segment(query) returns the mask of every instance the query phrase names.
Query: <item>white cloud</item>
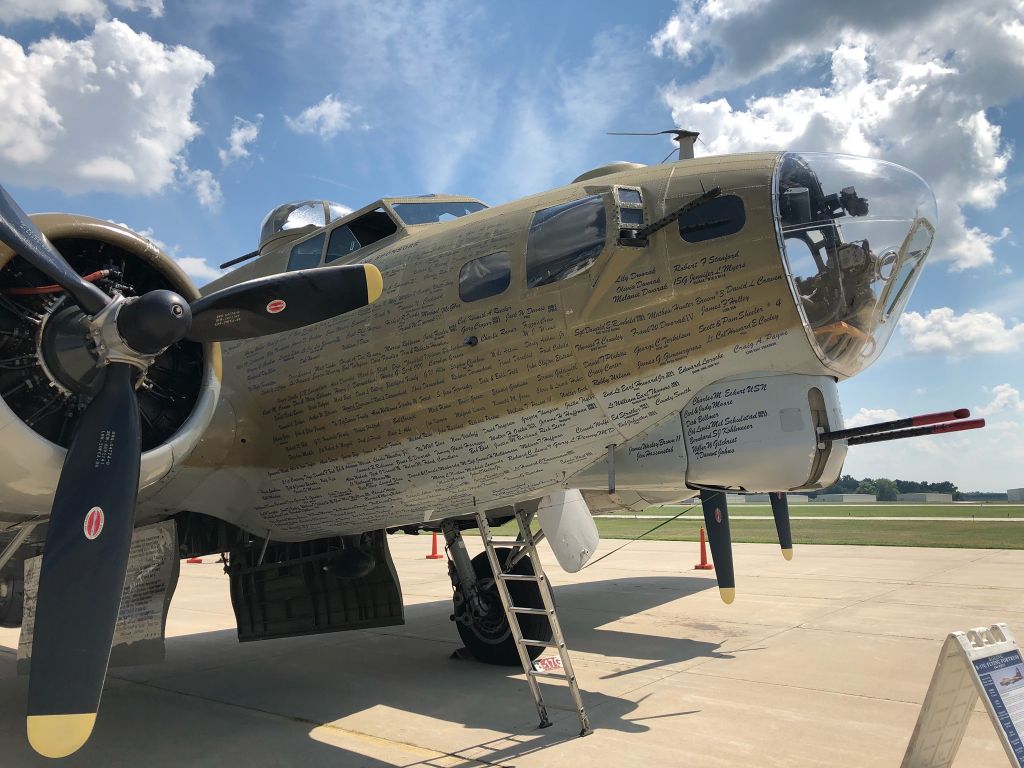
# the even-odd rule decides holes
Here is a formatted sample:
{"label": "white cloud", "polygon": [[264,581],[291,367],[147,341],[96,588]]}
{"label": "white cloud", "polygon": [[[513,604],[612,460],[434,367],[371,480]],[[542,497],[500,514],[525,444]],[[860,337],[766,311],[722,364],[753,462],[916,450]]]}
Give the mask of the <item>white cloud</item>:
{"label": "white cloud", "polygon": [[96,21],[106,17],[109,7],[130,11],[147,10],[151,16],[160,17],[163,13],[163,0],[111,0],[107,3],[102,0],[4,0],[0,5],[0,23],[10,23],[30,20],[39,21],[52,21],[59,17],[67,17],[76,21]]}
{"label": "white cloud", "polygon": [[318,103],[305,109],[295,117],[285,116],[285,123],[291,130],[301,134],[318,134],[324,141],[332,138],[340,132],[350,127],[351,119],[357,108],[339,100],[332,94],[328,94]]}
{"label": "white cloud", "polygon": [[258,137],[263,118],[263,114],[257,114],[256,119],[252,121],[236,116],[230,133],[228,137],[228,146],[219,150],[218,154],[222,164],[226,166],[233,162],[250,156],[249,145],[253,144]]}
{"label": "white cloud", "polygon": [[842,471],[857,477],[887,477],[935,482],[949,480],[964,490],[982,490],[1002,492],[1021,485],[1021,468],[1024,464],[1024,409],[1020,404],[1020,395],[1013,387],[1004,384],[992,388],[989,405],[974,408],[975,415],[986,417],[987,425],[980,429],[851,447]]}
{"label": "white cloud", "polygon": [[1024,407],[1019,390],[1007,383],[994,386],[991,391],[992,398],[987,405],[974,407],[978,416],[990,416],[997,413],[1006,411],[1011,413],[1024,414]]}
{"label": "white cloud", "polygon": [[76,169],[80,177],[101,183],[108,182],[116,184],[131,184],[136,180],[135,173],[131,166],[118,158],[107,156],[100,156],[79,164]]}
{"label": "white cloud", "polygon": [[892,409],[874,409],[861,407],[858,412],[848,419],[844,419],[844,428],[853,428],[878,423],[892,421],[900,418],[896,410]]}
{"label": "white cloud", "polygon": [[0,36],[0,92],[5,110],[0,125],[0,175],[6,183],[33,187],[50,186],[72,194],[97,191],[147,195],[159,192],[181,179],[205,195],[216,181],[191,177],[184,155],[188,143],[201,132],[191,118],[195,91],[213,71],[213,64],[198,52],[184,46],[167,46],[117,20],[99,22],[87,37],[72,41],[53,36],[34,43],[26,50],[16,41]]}
{"label": "white cloud", "polygon": [[211,265],[204,259],[197,257],[186,257],[174,256],[174,260],[198,285],[202,285],[223,275],[223,271]]}
{"label": "white cloud", "polygon": [[[843,0],[821,0],[809,14],[799,0],[684,0],[674,18],[651,40],[656,53],[674,55],[689,65],[709,65],[706,75],[691,83],[669,89],[665,94],[677,124],[701,130],[712,153],[771,148],[818,149],[882,157],[906,165],[921,174],[935,191],[941,214],[935,254],[957,271],[993,262],[992,245],[1007,233],[992,235],[966,223],[965,208],[993,208],[1004,190],[1011,151],[990,111],[1024,95],[1024,6],[1019,1],[981,0],[967,5],[950,0],[908,0],[898,3],[871,2],[870,8]],[[716,95],[739,89],[757,92],[762,76],[792,72],[797,78],[822,59],[830,64],[831,82],[750,98],[738,106]]]}
{"label": "white cloud", "polygon": [[970,310],[958,316],[949,306],[931,310],[925,315],[915,312],[908,312],[899,319],[900,334],[907,340],[910,352],[925,354],[941,352],[954,360],[984,353],[1011,353],[1020,350],[1024,344],[1024,324],[1011,320],[1009,326],[1004,319],[994,313]]}
{"label": "white cloud", "polygon": [[185,168],[183,172],[185,181],[194,191],[198,200],[202,206],[213,212],[219,211],[223,202],[222,190],[219,183],[210,170],[200,169],[193,170]]}
{"label": "white cloud", "polygon": [[964,490],[982,490],[1002,492],[1021,485],[1021,468],[1024,464],[1024,425],[1018,420],[990,420],[986,427],[975,430],[850,447],[843,471],[857,477],[885,477],[934,482],[951,481]]}

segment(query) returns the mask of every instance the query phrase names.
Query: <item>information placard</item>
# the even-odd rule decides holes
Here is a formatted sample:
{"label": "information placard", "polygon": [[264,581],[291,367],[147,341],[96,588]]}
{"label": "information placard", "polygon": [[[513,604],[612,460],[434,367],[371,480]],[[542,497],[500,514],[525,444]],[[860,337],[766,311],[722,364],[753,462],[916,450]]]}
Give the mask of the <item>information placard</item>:
{"label": "information placard", "polygon": [[1012,767],[1024,768],[1024,744],[1021,739],[1024,729],[1024,660],[1011,632],[1005,624],[951,633],[945,641],[916,725],[902,764],[903,768],[951,768],[973,710],[980,695]]}
{"label": "information placard", "polygon": [[1024,745],[1019,734],[1024,733],[1024,661],[1019,650],[1013,650],[989,657],[973,660],[973,665],[983,687],[985,695],[1005,734],[1019,765],[1024,765]]}

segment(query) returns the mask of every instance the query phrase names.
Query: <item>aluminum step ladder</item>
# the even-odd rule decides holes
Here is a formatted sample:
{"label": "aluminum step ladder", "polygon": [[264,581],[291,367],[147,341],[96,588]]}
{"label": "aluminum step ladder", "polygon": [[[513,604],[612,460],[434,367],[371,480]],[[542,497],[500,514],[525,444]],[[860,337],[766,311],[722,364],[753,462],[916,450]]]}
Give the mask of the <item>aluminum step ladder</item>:
{"label": "aluminum step ladder", "polygon": [[[496,539],[483,512],[476,513],[479,530],[492,572],[495,576],[495,582],[540,719],[539,728],[545,728],[551,725],[547,712],[548,708],[575,711],[579,719],[581,737],[593,732],[583,703],[570,657],[557,616],[548,578],[544,572],[536,546],[545,536],[542,530],[536,536],[530,531],[534,513],[517,509],[515,515],[520,535],[515,539]],[[513,604],[507,585],[508,581],[531,581],[537,584],[543,608],[521,607]],[[567,683],[574,706],[566,706],[544,703],[540,682],[562,680]],[[545,616],[550,626],[552,636],[551,640],[525,638],[518,619],[519,615]],[[538,669],[530,659],[527,649],[531,646],[557,649],[562,665],[561,670]],[[507,573],[525,554],[530,556],[534,575]],[[506,563],[500,563],[494,546],[512,546],[512,552]]]}

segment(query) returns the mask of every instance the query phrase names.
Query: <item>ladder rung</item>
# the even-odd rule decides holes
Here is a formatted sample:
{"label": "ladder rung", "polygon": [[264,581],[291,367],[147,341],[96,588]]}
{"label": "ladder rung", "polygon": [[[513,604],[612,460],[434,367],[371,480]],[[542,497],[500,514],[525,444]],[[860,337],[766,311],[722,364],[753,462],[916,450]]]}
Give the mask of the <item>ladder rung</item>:
{"label": "ladder rung", "polygon": [[511,606],[511,611],[518,614],[542,616],[548,616],[549,612],[545,609],[541,608],[532,608]]}
{"label": "ladder rung", "polygon": [[497,578],[506,581],[528,581],[539,582],[544,578],[543,575],[515,574],[507,574],[503,573],[498,575]]}
{"label": "ladder rung", "polygon": [[562,644],[555,641],[541,640],[534,640],[526,638],[523,638],[519,640],[520,645],[528,646],[550,648],[558,648],[562,647]]}
{"label": "ladder rung", "polygon": [[527,546],[526,542],[518,539],[496,538],[491,538],[488,543],[493,546]]}
{"label": "ladder rung", "polygon": [[535,677],[558,678],[568,681],[570,679],[564,670],[556,672],[541,670],[531,669],[527,671],[529,675]]}

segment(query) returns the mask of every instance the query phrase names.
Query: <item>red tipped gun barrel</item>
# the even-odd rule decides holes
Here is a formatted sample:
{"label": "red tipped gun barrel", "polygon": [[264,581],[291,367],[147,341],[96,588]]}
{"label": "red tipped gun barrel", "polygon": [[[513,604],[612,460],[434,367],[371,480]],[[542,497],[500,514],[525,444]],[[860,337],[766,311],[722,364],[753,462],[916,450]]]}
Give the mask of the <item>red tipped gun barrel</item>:
{"label": "red tipped gun barrel", "polygon": [[975,420],[952,422],[911,429],[902,430],[862,436],[848,439],[848,445],[853,445],[880,442],[899,439],[975,429],[984,427],[986,423],[984,419],[975,419]]}
{"label": "red tipped gun barrel", "polygon": [[[828,441],[844,439],[859,438],[880,433],[888,433],[913,427],[924,427],[967,418],[971,415],[969,409],[963,408],[957,410],[922,415],[869,425],[825,433],[821,435],[821,439]],[[962,429],[973,429],[984,425],[984,420],[977,420],[973,422],[962,422],[973,426],[966,426],[956,425],[956,429],[948,429],[940,431],[958,431]],[[903,438],[934,433],[913,430],[914,434],[902,434]],[[870,441],[858,440],[858,442],[877,442],[877,440]]]}

